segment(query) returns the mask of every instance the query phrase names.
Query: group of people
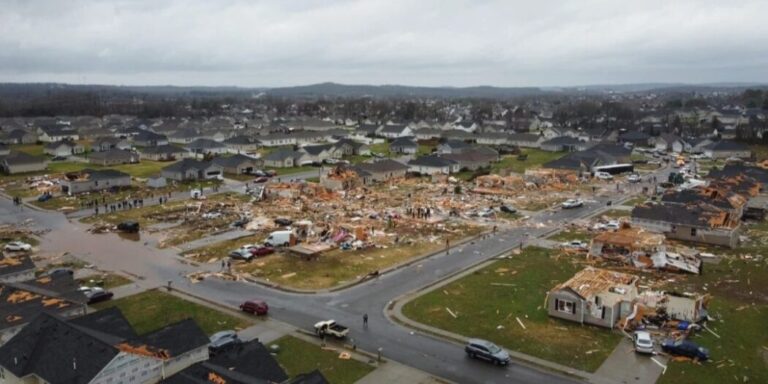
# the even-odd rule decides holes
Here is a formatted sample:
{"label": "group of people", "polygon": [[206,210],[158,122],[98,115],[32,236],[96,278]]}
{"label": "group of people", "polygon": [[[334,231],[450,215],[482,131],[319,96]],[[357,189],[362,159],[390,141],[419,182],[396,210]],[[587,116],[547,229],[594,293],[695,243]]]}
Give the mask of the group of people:
{"label": "group of people", "polygon": [[419,207],[419,208],[408,207],[406,210],[406,214],[411,216],[413,218],[424,219],[428,219],[432,216],[432,212],[431,208],[426,207],[426,208]]}

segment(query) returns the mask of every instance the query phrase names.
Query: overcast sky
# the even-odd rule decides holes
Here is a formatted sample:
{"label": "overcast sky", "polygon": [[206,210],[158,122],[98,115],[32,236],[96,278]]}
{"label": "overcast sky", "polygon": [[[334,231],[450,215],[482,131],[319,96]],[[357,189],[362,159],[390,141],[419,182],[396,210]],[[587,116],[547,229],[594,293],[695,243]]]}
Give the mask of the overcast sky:
{"label": "overcast sky", "polygon": [[94,1],[14,1],[0,0],[0,82],[60,82],[141,85],[202,85],[285,86],[329,81],[360,84],[543,86],[653,82],[768,82],[768,1],[605,0],[469,1],[436,0],[305,1],[297,0],[261,1],[184,0]]}

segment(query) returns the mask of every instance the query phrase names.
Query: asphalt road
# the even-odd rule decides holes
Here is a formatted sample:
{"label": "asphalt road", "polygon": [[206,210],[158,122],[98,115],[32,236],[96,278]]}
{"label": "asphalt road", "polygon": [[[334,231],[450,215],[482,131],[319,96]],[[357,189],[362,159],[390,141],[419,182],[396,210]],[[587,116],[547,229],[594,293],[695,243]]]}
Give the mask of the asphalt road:
{"label": "asphalt road", "polygon": [[[538,223],[549,223],[557,226],[570,220],[587,216],[606,206],[608,200],[615,201],[621,199],[622,194],[595,198],[585,197],[585,207],[575,209],[539,212],[529,220],[530,226],[502,232],[488,238],[453,248],[449,254],[438,254],[413,265],[385,274],[376,279],[336,292],[316,294],[295,294],[245,282],[233,282],[211,279],[192,285],[183,275],[200,269],[181,262],[173,250],[159,250],[145,243],[121,239],[113,235],[93,235],[86,232],[85,226],[69,221],[61,214],[16,208],[8,199],[0,199],[0,222],[22,222],[29,218],[51,230],[42,240],[40,248],[42,252],[69,252],[104,269],[122,271],[138,277],[148,285],[164,285],[170,280],[173,286],[203,298],[235,308],[244,300],[256,298],[268,301],[270,305],[270,316],[308,331],[317,320],[334,319],[350,328],[350,337],[360,348],[375,353],[380,347],[384,357],[459,383],[571,383],[577,380],[514,362],[507,367],[497,367],[467,358],[460,345],[414,331],[389,321],[383,311],[391,301],[519,246],[523,239],[540,236],[553,229],[534,225]],[[363,329],[362,316],[366,312],[369,317],[369,326]]]}

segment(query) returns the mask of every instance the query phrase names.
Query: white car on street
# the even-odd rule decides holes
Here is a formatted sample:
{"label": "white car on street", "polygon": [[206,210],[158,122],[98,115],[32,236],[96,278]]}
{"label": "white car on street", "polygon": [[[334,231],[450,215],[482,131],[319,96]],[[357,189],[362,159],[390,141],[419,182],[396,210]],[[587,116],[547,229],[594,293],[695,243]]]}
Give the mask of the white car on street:
{"label": "white car on street", "polygon": [[636,352],[640,353],[649,354],[655,354],[654,346],[654,342],[651,335],[648,331],[635,331],[633,337],[634,347]]}
{"label": "white car on street", "polygon": [[31,251],[32,247],[31,245],[20,241],[14,241],[7,243],[4,248],[7,251]]}
{"label": "white car on street", "polygon": [[569,199],[562,203],[562,208],[565,209],[571,209],[581,207],[584,205],[583,201],[579,199]]}
{"label": "white car on street", "polygon": [[627,182],[632,183],[637,183],[641,181],[641,177],[637,174],[631,174],[627,176]]}
{"label": "white car on street", "polygon": [[575,250],[584,251],[588,249],[590,245],[586,242],[578,240],[572,240],[574,241],[570,241],[562,243],[561,246],[562,249]]}

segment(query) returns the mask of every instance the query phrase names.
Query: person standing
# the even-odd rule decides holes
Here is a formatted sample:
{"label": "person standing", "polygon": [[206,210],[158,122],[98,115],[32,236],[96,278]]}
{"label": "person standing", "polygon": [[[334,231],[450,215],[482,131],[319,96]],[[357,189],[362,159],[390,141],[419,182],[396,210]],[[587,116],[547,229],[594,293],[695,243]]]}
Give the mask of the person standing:
{"label": "person standing", "polygon": [[363,316],[363,322],[364,328],[367,328],[368,324],[368,316],[366,312]]}

